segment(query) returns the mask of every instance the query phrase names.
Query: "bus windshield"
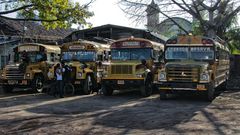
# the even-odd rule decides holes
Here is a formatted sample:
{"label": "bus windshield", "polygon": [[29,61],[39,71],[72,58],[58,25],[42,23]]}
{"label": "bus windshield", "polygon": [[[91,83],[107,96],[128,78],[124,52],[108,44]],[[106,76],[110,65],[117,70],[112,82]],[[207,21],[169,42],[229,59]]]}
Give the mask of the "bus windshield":
{"label": "bus windshield", "polygon": [[214,58],[214,52],[213,47],[168,47],[166,50],[165,54],[165,58],[168,60],[182,60],[186,59],[201,60],[213,60]]}
{"label": "bus windshield", "polygon": [[111,50],[111,54],[112,60],[135,60],[150,59],[151,57],[152,49],[148,48],[141,49],[137,48],[139,49],[113,49]]}
{"label": "bus windshield", "polygon": [[77,60],[78,61],[95,61],[96,59],[96,52],[94,51],[78,51],[76,52],[63,52],[62,55],[62,60],[65,61]]}
{"label": "bus windshield", "polygon": [[[38,52],[27,52],[26,57],[28,57],[27,60],[28,58],[28,62],[33,63],[39,62],[45,60],[46,60],[46,55],[44,53]],[[14,61],[17,62],[22,62],[23,60],[23,54],[21,51],[20,53],[16,53],[15,56]]]}

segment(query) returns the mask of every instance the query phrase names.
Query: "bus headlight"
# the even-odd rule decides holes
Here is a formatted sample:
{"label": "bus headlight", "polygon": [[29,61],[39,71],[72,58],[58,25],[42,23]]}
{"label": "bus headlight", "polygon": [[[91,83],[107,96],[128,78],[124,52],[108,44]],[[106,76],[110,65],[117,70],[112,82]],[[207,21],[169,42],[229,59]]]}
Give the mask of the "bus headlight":
{"label": "bus headlight", "polygon": [[166,72],[161,72],[160,71],[158,80],[161,81],[166,81]]}
{"label": "bus headlight", "polygon": [[100,72],[97,72],[97,77],[100,78],[103,76],[103,72],[102,71],[98,71]]}
{"label": "bus headlight", "polygon": [[207,73],[202,73],[200,76],[200,82],[209,82],[209,74]]}
{"label": "bus headlight", "polygon": [[82,73],[80,72],[78,72],[77,75],[78,77],[82,77]]}
{"label": "bus headlight", "polygon": [[143,76],[143,74],[136,74],[137,79],[138,78],[142,78]]}
{"label": "bus headlight", "polygon": [[30,73],[26,73],[26,77],[30,77]]}
{"label": "bus headlight", "polygon": [[2,79],[4,76],[3,72],[1,75]]}

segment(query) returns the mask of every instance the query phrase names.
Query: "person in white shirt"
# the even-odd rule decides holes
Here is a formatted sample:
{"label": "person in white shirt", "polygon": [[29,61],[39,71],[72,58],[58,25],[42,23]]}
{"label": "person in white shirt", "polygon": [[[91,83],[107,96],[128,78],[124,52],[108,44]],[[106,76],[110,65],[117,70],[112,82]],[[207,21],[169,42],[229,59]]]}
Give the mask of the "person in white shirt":
{"label": "person in white shirt", "polygon": [[56,95],[55,96],[57,95],[55,94],[59,94],[60,98],[61,98],[65,97],[63,95],[64,91],[63,93],[63,74],[65,71],[65,70],[59,62],[59,65],[58,63],[55,71],[56,79],[56,88],[55,92],[58,92],[54,94]]}

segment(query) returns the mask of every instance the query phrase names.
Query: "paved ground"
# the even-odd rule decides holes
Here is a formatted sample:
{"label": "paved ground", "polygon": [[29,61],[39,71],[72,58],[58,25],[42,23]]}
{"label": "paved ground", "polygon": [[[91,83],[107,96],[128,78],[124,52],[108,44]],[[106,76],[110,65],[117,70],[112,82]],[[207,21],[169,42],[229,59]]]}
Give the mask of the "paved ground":
{"label": "paved ground", "polygon": [[202,134],[240,134],[240,91],[224,91],[211,103],[207,102],[195,95],[184,97],[177,97],[170,100],[162,101],[159,100],[159,95],[155,94],[147,98],[143,98],[136,92],[119,93],[109,97],[105,97],[101,95],[83,95],[68,97],[61,99],[44,94],[36,94],[28,92],[18,92],[6,95],[0,93],[0,134],[57,134],[107,134],[111,135],[115,134],[119,135],[124,134]]}

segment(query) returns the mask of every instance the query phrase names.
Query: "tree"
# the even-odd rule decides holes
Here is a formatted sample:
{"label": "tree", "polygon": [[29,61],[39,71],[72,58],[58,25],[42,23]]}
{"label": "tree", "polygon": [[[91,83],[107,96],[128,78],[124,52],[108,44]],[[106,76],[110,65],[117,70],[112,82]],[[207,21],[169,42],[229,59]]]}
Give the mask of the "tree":
{"label": "tree", "polygon": [[239,39],[240,35],[240,28],[234,28],[230,30],[226,33],[226,37],[228,37],[229,45],[229,49],[230,49],[232,54],[240,54],[240,37]]}
{"label": "tree", "polygon": [[[228,29],[228,28],[231,24],[235,16],[239,13],[240,9],[240,1],[238,0],[155,0],[155,1],[159,6],[158,10],[161,15],[165,18],[169,18],[179,16],[186,18],[187,18],[192,21],[197,21],[202,32],[206,35],[213,38],[217,36],[224,38],[224,34]],[[132,18],[136,20],[142,19],[146,16],[145,11],[146,7],[149,3],[149,1],[147,0],[121,0],[119,1],[121,9],[126,13]]]}
{"label": "tree", "polygon": [[[2,18],[14,20],[27,21],[38,21],[42,22],[42,25],[49,29],[50,28],[58,28],[56,27],[65,28],[69,27],[73,24],[86,25],[91,25],[85,20],[90,17],[94,14],[88,10],[89,5],[95,0],[89,0],[89,2],[84,4],[80,4],[79,2],[75,2],[75,3],[69,0],[1,0],[0,3],[0,17]],[[18,17],[12,17],[6,16],[11,13],[18,13]]]}

